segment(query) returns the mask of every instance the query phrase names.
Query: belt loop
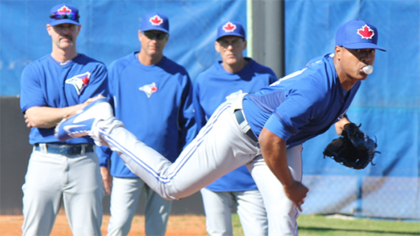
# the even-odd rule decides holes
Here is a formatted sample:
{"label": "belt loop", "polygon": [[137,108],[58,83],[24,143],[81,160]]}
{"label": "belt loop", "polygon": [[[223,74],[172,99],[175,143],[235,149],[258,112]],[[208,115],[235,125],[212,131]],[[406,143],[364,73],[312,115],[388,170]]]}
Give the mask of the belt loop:
{"label": "belt loop", "polygon": [[48,151],[46,143],[41,143],[39,144],[40,150],[42,153],[47,153]]}
{"label": "belt loop", "polygon": [[240,128],[243,133],[247,133],[250,129],[250,127],[247,121],[246,120],[245,116],[242,109],[239,109],[239,111],[241,114],[244,120],[239,124]]}
{"label": "belt loop", "polygon": [[86,152],[86,146],[85,145],[81,145],[81,155],[84,155]]}

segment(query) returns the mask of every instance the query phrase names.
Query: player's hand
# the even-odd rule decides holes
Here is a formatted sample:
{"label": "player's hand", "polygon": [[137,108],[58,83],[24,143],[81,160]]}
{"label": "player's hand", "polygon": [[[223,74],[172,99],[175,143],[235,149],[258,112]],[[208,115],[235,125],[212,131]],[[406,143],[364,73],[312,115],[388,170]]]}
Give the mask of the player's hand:
{"label": "player's hand", "polygon": [[85,102],[81,104],[81,108],[83,109],[88,105],[93,102],[99,99],[99,98],[103,98],[105,97],[101,94],[99,94],[92,98],[90,98]]}
{"label": "player's hand", "polygon": [[100,167],[100,171],[102,176],[103,185],[104,183],[105,194],[108,195],[111,193],[112,182],[112,178],[107,167]]}
{"label": "player's hand", "polygon": [[286,186],[284,186],[284,190],[287,197],[296,205],[300,212],[301,211],[302,211],[301,205],[304,203],[304,199],[306,196],[308,191],[309,191],[307,187],[306,187],[301,183],[297,181],[294,181],[293,184]]}
{"label": "player's hand", "polygon": [[100,98],[104,98],[105,97],[101,94],[98,95],[92,98],[90,98],[86,101],[83,103],[83,108],[85,107],[94,101]]}
{"label": "player's hand", "polygon": [[25,122],[28,128],[31,128],[32,126],[30,122],[29,117],[25,114],[24,116]]}

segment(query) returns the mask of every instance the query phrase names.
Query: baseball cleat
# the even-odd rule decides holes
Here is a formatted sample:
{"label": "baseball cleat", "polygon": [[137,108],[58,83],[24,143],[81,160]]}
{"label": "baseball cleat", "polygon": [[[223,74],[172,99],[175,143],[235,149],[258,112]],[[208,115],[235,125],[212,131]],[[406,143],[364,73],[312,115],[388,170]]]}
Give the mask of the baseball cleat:
{"label": "baseball cleat", "polygon": [[105,120],[113,116],[113,112],[112,108],[105,98],[100,98],[87,105],[84,109],[77,112],[77,114],[61,121],[55,128],[55,137],[61,141],[65,141],[69,139],[74,138],[90,135],[93,136],[93,129],[98,121]]}

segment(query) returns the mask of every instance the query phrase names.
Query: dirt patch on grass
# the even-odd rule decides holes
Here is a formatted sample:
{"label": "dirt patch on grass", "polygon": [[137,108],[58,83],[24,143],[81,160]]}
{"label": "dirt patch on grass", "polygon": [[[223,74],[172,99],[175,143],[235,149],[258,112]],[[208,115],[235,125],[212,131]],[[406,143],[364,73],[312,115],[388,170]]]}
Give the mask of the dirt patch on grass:
{"label": "dirt patch on grass", "polygon": [[[189,215],[173,216],[171,214],[167,227],[166,236],[203,236],[207,235],[204,216]],[[16,236],[22,234],[21,228],[23,220],[23,216],[19,215],[0,215],[0,236]],[[51,235],[54,236],[71,236],[72,234],[65,213],[61,212],[56,219]],[[133,220],[131,230],[128,236],[145,235],[144,222],[144,216],[140,216],[136,215]],[[110,216],[108,215],[104,215],[101,230],[103,235],[106,235]]]}

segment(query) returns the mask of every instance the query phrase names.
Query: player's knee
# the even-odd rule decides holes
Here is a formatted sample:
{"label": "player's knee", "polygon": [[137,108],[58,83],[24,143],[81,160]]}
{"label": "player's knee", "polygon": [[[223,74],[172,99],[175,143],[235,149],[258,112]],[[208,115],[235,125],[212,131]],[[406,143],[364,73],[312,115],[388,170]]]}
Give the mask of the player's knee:
{"label": "player's knee", "polygon": [[278,217],[285,217],[287,218],[291,216],[295,216],[297,214],[297,210],[295,205],[290,201],[280,201],[282,202],[277,202],[270,205],[271,206],[266,206],[267,214],[270,215],[275,215]]}

